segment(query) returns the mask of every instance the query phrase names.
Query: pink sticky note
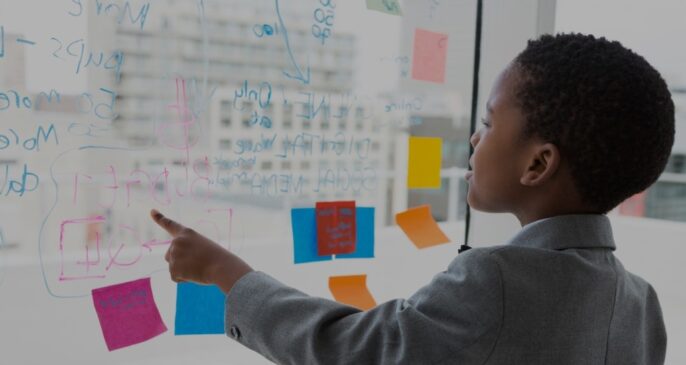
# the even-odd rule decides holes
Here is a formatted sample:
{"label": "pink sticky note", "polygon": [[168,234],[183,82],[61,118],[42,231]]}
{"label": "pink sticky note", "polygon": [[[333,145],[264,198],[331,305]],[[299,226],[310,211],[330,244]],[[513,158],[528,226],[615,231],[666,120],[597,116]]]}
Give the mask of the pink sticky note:
{"label": "pink sticky note", "polygon": [[111,351],[149,340],[158,335],[167,331],[154,300],[151,288],[150,277],[92,290],[92,297],[107,347]]}
{"label": "pink sticky note", "polygon": [[412,79],[421,80],[439,83],[444,83],[447,53],[448,34],[439,33],[417,28],[415,32],[413,54]]}

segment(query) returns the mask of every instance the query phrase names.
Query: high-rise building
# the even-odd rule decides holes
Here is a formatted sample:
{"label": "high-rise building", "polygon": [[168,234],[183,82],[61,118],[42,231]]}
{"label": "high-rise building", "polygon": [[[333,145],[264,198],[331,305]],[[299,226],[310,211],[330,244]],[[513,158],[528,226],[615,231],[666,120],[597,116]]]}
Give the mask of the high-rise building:
{"label": "high-rise building", "polygon": [[[272,0],[248,1],[183,1],[167,0],[154,2],[154,16],[143,18],[144,2],[132,2],[132,17],[112,27],[93,20],[89,22],[89,37],[92,41],[111,45],[111,54],[122,57],[120,72],[114,72],[107,78],[89,80],[90,88],[97,89],[108,82],[116,93],[116,117],[112,124],[121,140],[131,148],[145,148],[144,152],[124,155],[134,168],[149,166],[181,170],[191,163],[180,153],[170,153],[166,147],[185,144],[197,156],[209,156],[204,169],[209,170],[214,198],[273,208],[312,203],[319,200],[354,199],[361,204],[386,206],[388,194],[379,194],[389,182],[389,143],[395,136],[389,132],[386,113],[374,113],[383,98],[356,95],[353,91],[356,44],[355,35],[339,31],[326,33],[326,38],[314,37],[311,6],[290,2],[278,10]],[[379,222],[388,222],[389,218],[379,214]],[[95,19],[98,15],[91,9],[90,18]]]}
{"label": "high-rise building", "polygon": [[[114,123],[132,145],[150,145],[153,137],[150,133],[153,124],[175,116],[168,106],[175,98],[175,79],[185,79],[191,109],[200,122],[207,124],[208,116],[203,114],[217,89],[239,89],[246,80],[249,84],[270,83],[275,94],[284,90],[298,89],[318,92],[341,93],[350,91],[352,87],[355,51],[355,37],[349,34],[334,32],[327,38],[325,47],[311,33],[310,26],[305,19],[306,12],[302,5],[289,3],[277,15],[274,1],[206,1],[202,2],[165,0],[153,3],[155,13],[145,22],[123,22],[110,34],[107,28],[104,37],[111,37],[115,49],[123,53],[124,60],[116,89],[119,117]],[[310,79],[307,86],[292,78],[286,77],[285,73]]]}

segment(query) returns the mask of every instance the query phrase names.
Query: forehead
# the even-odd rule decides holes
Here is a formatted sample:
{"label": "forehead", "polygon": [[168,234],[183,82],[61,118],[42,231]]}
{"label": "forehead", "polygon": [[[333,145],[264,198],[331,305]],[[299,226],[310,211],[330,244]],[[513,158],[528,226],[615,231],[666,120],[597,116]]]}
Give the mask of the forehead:
{"label": "forehead", "polygon": [[518,84],[519,78],[518,72],[515,66],[509,64],[496,78],[491,90],[487,104],[487,109],[492,113],[497,111],[502,113],[503,111],[515,109],[518,113],[519,109],[516,97],[516,89]]}

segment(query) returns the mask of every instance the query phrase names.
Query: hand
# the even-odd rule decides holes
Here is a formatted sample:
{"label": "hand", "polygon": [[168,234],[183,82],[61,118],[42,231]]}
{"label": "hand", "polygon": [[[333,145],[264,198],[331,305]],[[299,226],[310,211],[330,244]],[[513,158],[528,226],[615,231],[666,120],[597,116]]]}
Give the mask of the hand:
{"label": "hand", "polygon": [[176,282],[190,281],[202,284],[216,284],[226,295],[238,279],[253,270],[249,265],[223,247],[189,228],[166,217],[159,212],[153,209],[150,213],[153,220],[170,234],[173,238],[170,246],[165,255],[165,259],[169,264],[171,279]]}

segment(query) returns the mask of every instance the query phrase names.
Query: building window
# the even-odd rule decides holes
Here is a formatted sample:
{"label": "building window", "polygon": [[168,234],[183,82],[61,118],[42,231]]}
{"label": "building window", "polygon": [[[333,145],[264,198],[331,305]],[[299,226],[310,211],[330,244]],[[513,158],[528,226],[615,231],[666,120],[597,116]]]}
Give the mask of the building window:
{"label": "building window", "polygon": [[271,170],[272,168],[272,161],[263,161],[261,164],[261,169],[266,171],[267,170]]}
{"label": "building window", "polygon": [[673,154],[670,159],[671,160],[666,170],[669,172],[678,173],[682,173],[686,172],[686,155],[680,154]]}
{"label": "building window", "polygon": [[343,119],[348,117],[349,110],[348,107],[344,106],[340,106],[339,108],[339,112],[337,117]]}
{"label": "building window", "polygon": [[221,103],[221,110],[222,112],[226,112],[230,111],[232,106],[232,102],[229,100],[222,100]]}
{"label": "building window", "polygon": [[221,119],[221,123],[222,127],[229,128],[231,125],[231,118],[229,117],[225,117]]}
{"label": "building window", "polygon": [[231,148],[231,139],[221,139],[219,142],[219,148],[222,150],[230,150]]}
{"label": "building window", "polygon": [[327,124],[329,120],[331,115],[330,107],[326,105],[320,107],[319,113],[321,113],[321,117],[323,122],[327,122]]}
{"label": "building window", "polygon": [[252,117],[249,115],[244,115],[242,119],[242,123],[243,127],[248,128],[251,126],[252,121]]}
{"label": "building window", "polygon": [[293,120],[293,106],[289,104],[284,104],[283,107],[282,111],[283,119],[283,128],[287,129],[291,129],[292,128]]}
{"label": "building window", "polygon": [[361,107],[357,107],[355,113],[355,117],[359,119],[362,119],[364,116],[364,109]]}
{"label": "building window", "polygon": [[291,168],[291,162],[289,161],[283,161],[281,165],[283,170],[290,170]]}
{"label": "building window", "polygon": [[309,115],[311,108],[311,107],[310,103],[304,103],[301,105],[301,109],[302,115]]}

